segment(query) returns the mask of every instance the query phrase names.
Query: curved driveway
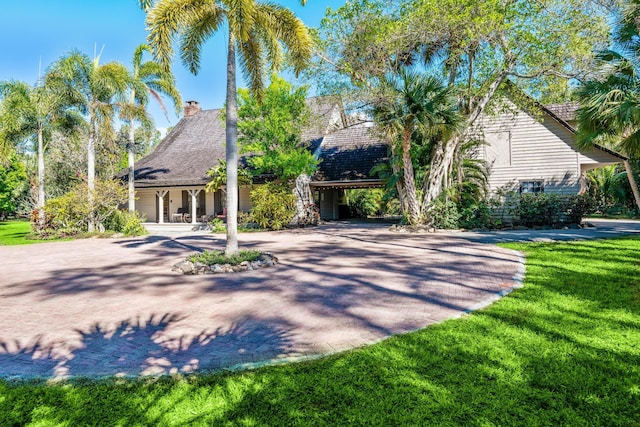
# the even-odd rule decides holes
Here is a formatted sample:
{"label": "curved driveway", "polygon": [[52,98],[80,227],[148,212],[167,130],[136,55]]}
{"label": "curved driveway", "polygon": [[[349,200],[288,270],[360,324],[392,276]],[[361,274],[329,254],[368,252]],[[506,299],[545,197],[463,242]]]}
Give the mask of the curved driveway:
{"label": "curved driveway", "polygon": [[161,374],[243,366],[268,361],[310,357],[356,347],[450,318],[495,299],[497,294],[514,286],[522,267],[519,254],[495,246],[472,242],[449,234],[409,235],[388,232],[385,225],[334,224],[311,229],[240,235],[241,247],[273,252],[281,261],[277,267],[231,275],[183,276],[169,271],[173,264],[196,250],[223,248],[222,236],[197,234],[174,237],[151,236],[126,239],[95,239],[0,248],[0,376],[7,378]]}

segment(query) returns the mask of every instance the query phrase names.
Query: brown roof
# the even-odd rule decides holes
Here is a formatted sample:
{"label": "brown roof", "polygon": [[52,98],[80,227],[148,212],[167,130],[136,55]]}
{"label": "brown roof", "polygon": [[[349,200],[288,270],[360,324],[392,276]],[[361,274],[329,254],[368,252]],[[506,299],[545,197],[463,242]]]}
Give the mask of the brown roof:
{"label": "brown roof", "polygon": [[371,169],[378,164],[388,161],[388,145],[375,131],[374,127],[363,125],[357,125],[338,130],[324,137],[320,146],[319,155],[321,162],[312,181],[347,181],[377,179],[376,175],[371,174]]}
{"label": "brown roof", "polygon": [[219,159],[225,159],[225,128],[220,116],[221,110],[203,110],[187,118],[182,118],[157,147],[147,156],[136,163],[135,178],[135,185],[140,188],[149,187],[172,186],[202,186],[211,180],[206,174],[209,169],[217,164]]}
{"label": "brown roof", "polygon": [[566,122],[571,122],[576,120],[576,110],[580,107],[579,103],[575,102],[566,102],[568,103],[552,104],[543,106],[557,118]]}
{"label": "brown roof", "polygon": [[[225,157],[225,128],[220,116],[221,110],[202,110],[188,117],[183,117],[156,148],[153,152],[136,163],[135,184],[137,188],[180,186],[201,186],[210,181],[207,171]],[[314,177],[314,181],[358,180],[371,178],[370,169],[378,163],[387,159],[387,145],[368,128],[362,125],[344,128],[344,115],[339,97],[319,97],[307,99],[307,103],[311,110],[311,125],[303,134],[303,140],[310,143],[308,149],[318,154],[321,161],[319,168]],[[123,179],[126,175],[126,170],[119,174]]]}

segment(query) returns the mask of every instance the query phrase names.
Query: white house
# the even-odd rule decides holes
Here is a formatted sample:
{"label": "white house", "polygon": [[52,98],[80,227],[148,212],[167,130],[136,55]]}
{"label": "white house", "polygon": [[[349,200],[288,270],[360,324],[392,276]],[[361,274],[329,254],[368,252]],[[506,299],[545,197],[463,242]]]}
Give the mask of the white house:
{"label": "white house", "polygon": [[[135,168],[136,210],[145,215],[147,222],[185,222],[198,223],[216,215],[222,215],[225,203],[224,189],[213,193],[204,192],[204,188],[209,179],[207,171],[225,157],[225,131],[220,110],[202,110],[197,102],[189,101],[185,107],[183,117],[152,153],[137,162]],[[382,181],[369,173],[374,164],[387,161],[387,144],[373,133],[369,126],[348,126],[340,100],[335,97],[308,98],[307,103],[311,111],[311,123],[301,137],[321,161],[318,171],[312,179],[311,186],[323,219],[339,219],[341,210],[341,195],[344,189],[382,186]],[[249,186],[239,188],[239,211],[250,211]],[[126,170],[120,175],[126,177]]]}
{"label": "white house", "polygon": [[[547,107],[539,106],[540,113],[534,114],[514,106],[501,114],[480,118],[477,130],[487,142],[479,156],[488,162],[490,172],[490,191],[506,186],[522,192],[551,192],[575,195],[584,189],[581,178],[586,170],[621,162],[624,157],[602,147],[580,152],[575,145],[575,130],[571,122],[576,104],[561,104]],[[137,162],[135,171],[136,209],[145,215],[148,222],[201,222],[215,215],[224,214],[224,190],[209,194],[203,190],[209,179],[206,172],[225,156],[225,133],[219,110],[201,110],[197,102],[189,100],[184,110],[184,116],[152,153]],[[311,180],[311,188],[322,219],[338,219],[344,216],[344,189],[382,187],[383,181],[370,173],[375,165],[388,160],[388,145],[370,125],[348,125],[339,99],[334,96],[308,99],[313,122],[301,137],[321,161],[318,170]],[[250,211],[249,187],[239,189],[239,211]]]}
{"label": "white house", "polygon": [[546,192],[566,194],[576,194],[586,190],[583,175],[587,170],[622,162],[626,157],[598,145],[592,149],[579,151],[575,144],[576,136],[573,124],[577,103],[569,103],[546,106],[537,105],[535,114],[511,104],[503,113],[479,118],[478,129],[486,142],[479,156],[485,160],[490,168],[489,187],[492,192],[502,187],[507,187],[520,192]]}

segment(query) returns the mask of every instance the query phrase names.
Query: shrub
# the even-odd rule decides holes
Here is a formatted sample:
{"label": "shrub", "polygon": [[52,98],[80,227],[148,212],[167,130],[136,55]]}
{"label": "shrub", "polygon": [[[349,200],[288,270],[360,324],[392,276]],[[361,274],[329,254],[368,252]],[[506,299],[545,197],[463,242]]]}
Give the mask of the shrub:
{"label": "shrub", "polygon": [[229,257],[225,255],[224,251],[205,251],[201,253],[194,254],[188,257],[188,260],[195,263],[198,262],[207,265],[223,264],[238,265],[245,261],[251,262],[256,260],[260,257],[261,253],[255,250],[242,250],[236,255]]}
{"label": "shrub", "polygon": [[[212,233],[222,233],[226,231],[226,227],[223,220],[220,218],[213,218],[208,224],[211,229]],[[240,212],[238,215],[238,219],[239,225],[241,224],[240,217]]]}
{"label": "shrub", "polygon": [[561,195],[553,193],[544,193],[540,194],[520,194],[515,200],[515,204],[512,213],[515,216],[518,223],[527,226],[554,225],[564,223],[580,223],[584,214],[588,211],[589,205],[589,199],[581,195]]}
{"label": "shrub", "polygon": [[251,222],[255,223],[262,228],[277,230],[281,229],[290,224],[295,214],[296,204],[296,199],[294,194],[285,187],[272,182],[255,187],[252,191],[250,197],[252,206],[251,215]]}
{"label": "shrub", "polygon": [[383,192],[378,189],[356,189],[352,190],[347,190],[346,195],[347,202],[349,209],[350,216],[355,217],[367,217],[381,214],[383,210]]}
{"label": "shrub", "polygon": [[452,229],[459,228],[460,213],[458,211],[456,204],[451,200],[444,198],[439,198],[434,203],[431,211],[433,226],[440,229]]}
{"label": "shrub", "polygon": [[143,227],[144,217],[137,212],[133,212],[117,210],[112,213],[110,217],[105,220],[104,226],[106,230],[115,231],[113,232],[121,233],[126,236],[138,236],[147,234],[147,230]]}
{"label": "shrub", "polygon": [[459,224],[462,228],[470,229],[475,228],[489,228],[494,225],[491,216],[491,210],[488,203],[483,201],[479,201],[472,204],[459,210],[460,215]]}
{"label": "shrub", "polygon": [[[35,233],[42,234],[61,233],[67,235],[77,234],[81,232],[87,231],[90,212],[88,200],[86,183],[79,183],[71,191],[59,197],[48,200],[45,205],[45,220],[43,224],[38,224],[37,220],[32,222]],[[96,185],[94,193],[94,205],[93,214],[99,229],[103,231],[105,222],[118,210],[118,206],[126,201],[127,194],[126,189],[121,182],[108,180],[96,180]],[[37,218],[37,214],[32,216],[32,220]]]}

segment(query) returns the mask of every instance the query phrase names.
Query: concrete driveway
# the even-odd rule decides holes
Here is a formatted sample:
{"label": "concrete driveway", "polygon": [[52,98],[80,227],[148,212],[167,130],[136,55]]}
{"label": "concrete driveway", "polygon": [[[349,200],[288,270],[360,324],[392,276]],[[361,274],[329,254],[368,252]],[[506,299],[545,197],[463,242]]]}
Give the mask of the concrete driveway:
{"label": "concrete driveway", "polygon": [[277,267],[231,275],[183,276],[169,271],[172,265],[190,253],[204,249],[224,248],[222,237],[208,234],[120,239],[94,239],[0,248],[2,268],[0,283],[0,377],[9,378],[166,374],[252,366],[262,363],[316,356],[357,347],[459,315],[472,308],[482,306],[514,286],[523,266],[519,254],[495,246],[471,242],[451,234],[407,235],[389,232],[386,225],[333,224],[312,229],[240,235],[241,247],[273,252],[281,259]]}

